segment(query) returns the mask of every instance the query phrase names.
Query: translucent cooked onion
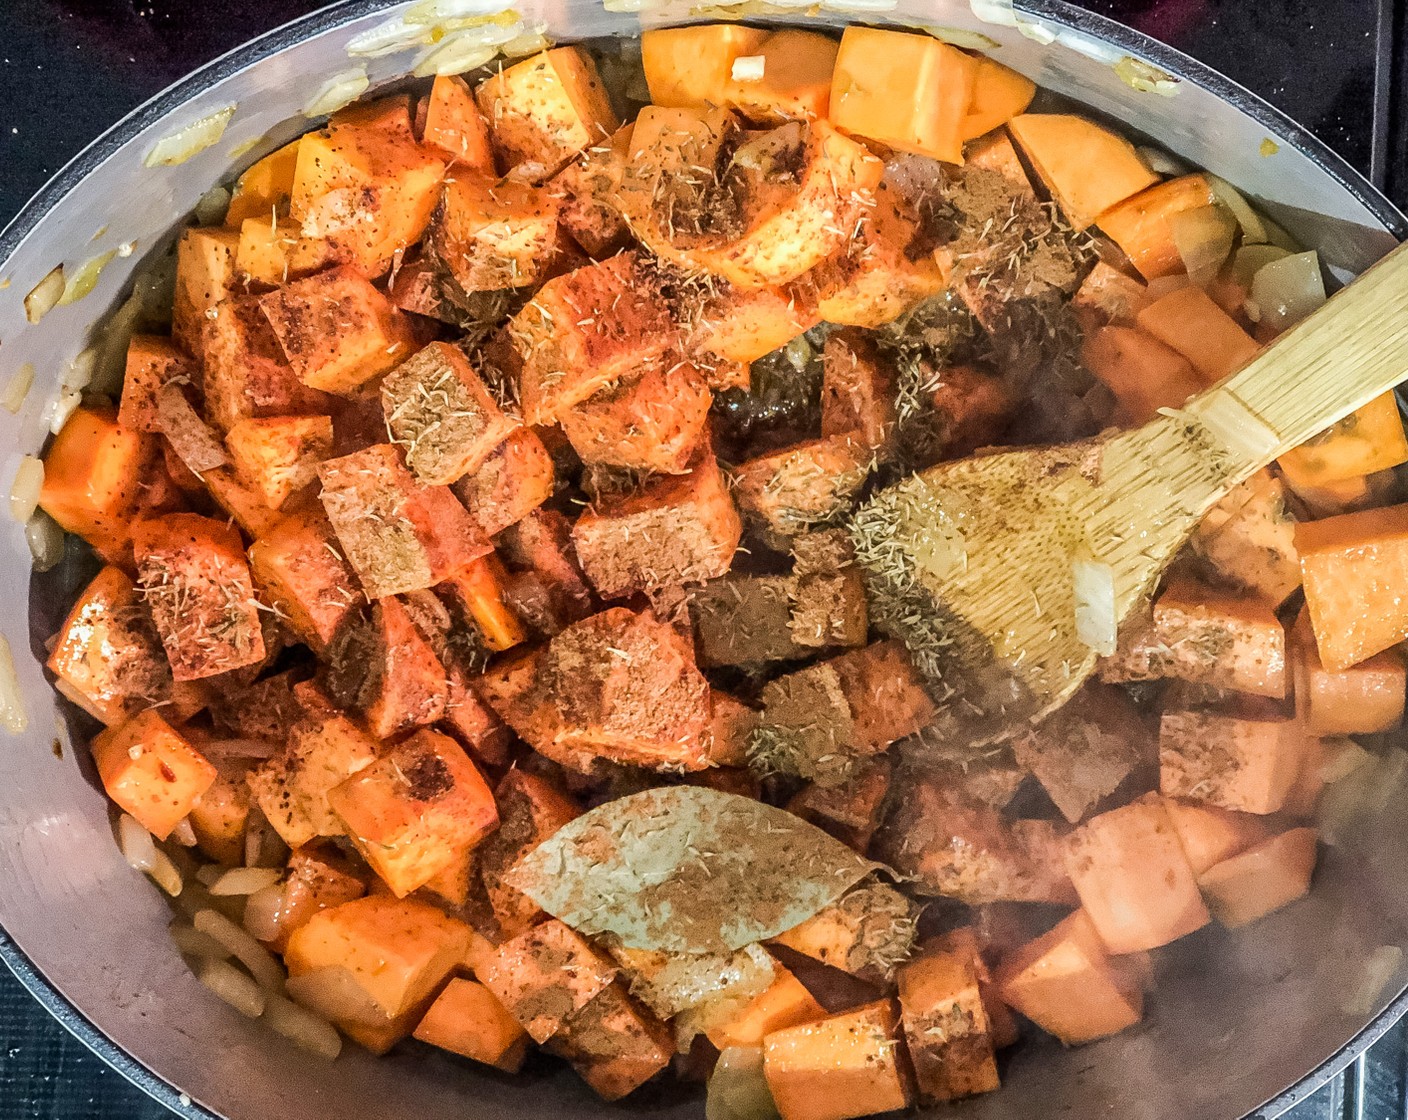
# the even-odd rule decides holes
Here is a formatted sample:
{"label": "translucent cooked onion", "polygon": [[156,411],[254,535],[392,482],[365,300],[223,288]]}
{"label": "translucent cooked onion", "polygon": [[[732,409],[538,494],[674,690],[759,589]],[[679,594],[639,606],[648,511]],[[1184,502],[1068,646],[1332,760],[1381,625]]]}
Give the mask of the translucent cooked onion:
{"label": "translucent cooked onion", "polygon": [[36,511],[44,481],[44,462],[35,456],[27,456],[21,458],[9,495],[9,512],[12,519],[20,523],[27,523]]}
{"label": "translucent cooked onion", "polygon": [[396,16],[351,39],[346,49],[348,56],[372,58],[381,57],[424,45],[428,40],[430,28],[424,25],[408,23],[404,16]]}
{"label": "translucent cooked onion", "polygon": [[342,1040],[336,1029],[325,1020],[292,1002],[277,995],[269,994],[265,996],[264,1020],[271,1029],[292,1042],[301,1049],[329,1060],[337,1059],[342,1049]]}
{"label": "translucent cooked onion", "polygon": [[432,45],[417,59],[413,72],[417,77],[428,77],[461,74],[487,64],[498,56],[500,45],[514,37],[514,33],[497,25],[486,25],[451,33]]}
{"label": "translucent cooked onion", "polygon": [[282,874],[281,870],[270,868],[255,868],[244,867],[227,869],[207,884],[213,896],[248,896],[273,885],[277,884]]}
{"label": "translucent cooked onion", "polygon": [[24,363],[13,373],[0,396],[0,405],[12,414],[17,414],[21,409],[33,383],[35,375],[35,368],[32,363]]}
{"label": "translucent cooked onion", "polygon": [[0,634],[0,726],[11,734],[17,735],[22,733],[28,728],[28,719],[20,689],[10,645],[4,636]]}
{"label": "translucent cooked onion", "polygon": [[51,570],[62,560],[65,546],[65,532],[45,511],[39,510],[26,523],[25,530],[26,540],[31,553],[33,571],[44,572]]}
{"label": "translucent cooked onion", "polygon": [[119,849],[125,861],[135,870],[146,873],[150,871],[155,864],[157,850],[153,839],[149,831],[128,814],[124,813],[119,816],[117,826],[117,836]]}
{"label": "translucent cooked onion", "polygon": [[305,117],[317,117],[330,115],[359,98],[370,86],[370,78],[364,66],[332,76],[319,90],[303,110]]}
{"label": "translucent cooked onion", "polygon": [[1217,200],[1231,212],[1241,230],[1243,245],[1267,243],[1269,239],[1266,223],[1240,192],[1224,179],[1209,173],[1204,174]]}
{"label": "translucent cooked onion", "polygon": [[1290,255],[1287,251],[1271,244],[1258,244],[1254,245],[1242,245],[1233,256],[1231,269],[1232,279],[1246,291],[1250,292],[1255,275],[1265,265]]}
{"label": "translucent cooked onion", "polygon": [[198,843],[191,820],[187,817],[178,822],[171,834],[170,839],[177,844],[184,848],[194,848]]}
{"label": "translucent cooked onion", "polygon": [[1181,176],[1188,173],[1190,169],[1189,165],[1177,157],[1163,149],[1150,146],[1139,146],[1135,149],[1150,169],[1159,174],[1172,177]]}
{"label": "translucent cooked onion", "polygon": [[167,853],[158,848],[155,854],[153,865],[148,874],[161,890],[169,896],[174,898],[180,896],[184,889],[184,880],[176,865]]}
{"label": "translucent cooked onion", "polygon": [[779,1114],[764,1075],[761,1047],[729,1047],[722,1052],[708,1083],[706,1101],[706,1120],[777,1120]]}
{"label": "translucent cooked onion", "polygon": [[1190,279],[1201,288],[1215,280],[1231,253],[1238,226],[1230,211],[1219,205],[1210,205],[1176,213],[1170,219],[1169,224],[1173,239]]}
{"label": "translucent cooked onion", "polygon": [[58,395],[51,403],[47,412],[47,427],[51,433],[57,435],[63,428],[73,413],[81,405],[82,398],[81,391],[61,389]]}
{"label": "translucent cooked onion", "polygon": [[1167,73],[1139,59],[1129,56],[1124,56],[1112,65],[1116,76],[1125,84],[1134,90],[1169,97],[1177,95],[1180,87],[1178,79]]}
{"label": "translucent cooked onion", "polygon": [[217,184],[200,197],[194,209],[194,215],[199,225],[207,227],[220,225],[224,222],[232,198],[230,190]]}
{"label": "translucent cooked onion", "polygon": [[238,106],[229,105],[195,121],[177,132],[158,141],[148,153],[143,163],[149,168],[180,165],[218,142],[222,137]]}
{"label": "translucent cooked onion", "polygon": [[204,909],[195,913],[192,920],[193,926],[222,944],[246,967],[261,987],[279,993],[284,992],[285,976],[283,968],[272,955],[247,932],[224,915],[212,909]]}
{"label": "translucent cooked onion", "polygon": [[1111,566],[1088,556],[1077,556],[1071,561],[1075,606],[1075,629],[1081,641],[1101,656],[1112,656],[1116,651],[1118,632],[1114,572]]}
{"label": "translucent cooked onion", "polygon": [[79,353],[67,367],[61,382],[63,390],[80,391],[89,387],[92,381],[98,357],[96,349],[89,347]]}
{"label": "translucent cooked onion", "polygon": [[245,930],[258,941],[266,943],[275,941],[282,931],[286,896],[285,886],[277,882],[249,894],[244,912],[243,923]]}
{"label": "translucent cooked onion", "polygon": [[183,955],[201,960],[219,961],[228,959],[231,954],[224,946],[214,939],[186,924],[177,922],[170,925],[169,932],[176,947]]}
{"label": "translucent cooked onion", "polygon": [[64,267],[60,264],[50,271],[24,298],[24,304],[27,320],[32,324],[37,324],[59,303],[64,293],[66,285]]}
{"label": "translucent cooked onion", "polygon": [[356,980],[353,974],[345,968],[334,966],[310,971],[301,975],[289,977],[287,984],[287,995],[302,1006],[335,1023],[373,1027],[385,1025],[388,1017],[386,1012]]}
{"label": "translucent cooked onion", "polygon": [[520,33],[500,46],[500,55],[507,59],[518,59],[545,51],[552,46],[552,41],[546,36],[546,25],[539,24]]}
{"label": "translucent cooked onion", "polygon": [[500,0],[419,0],[406,10],[403,17],[406,24],[411,25],[431,26],[464,21],[501,21],[513,15],[511,7],[506,5]]}
{"label": "translucent cooked onion", "polygon": [[96,286],[105,267],[118,254],[115,249],[83,262],[68,278],[58,301],[59,305],[69,305],[82,299],[92,292]]}
{"label": "translucent cooked onion", "polygon": [[264,990],[247,976],[226,961],[207,961],[201,963],[196,972],[197,979],[218,997],[242,1014],[252,1018],[258,1018],[263,1014],[266,998]]}
{"label": "translucent cooked onion", "polygon": [[1251,284],[1250,298],[1259,310],[1260,322],[1279,332],[1296,324],[1325,303],[1326,297],[1318,254],[1313,251],[1288,255],[1263,265],[1256,273]]}

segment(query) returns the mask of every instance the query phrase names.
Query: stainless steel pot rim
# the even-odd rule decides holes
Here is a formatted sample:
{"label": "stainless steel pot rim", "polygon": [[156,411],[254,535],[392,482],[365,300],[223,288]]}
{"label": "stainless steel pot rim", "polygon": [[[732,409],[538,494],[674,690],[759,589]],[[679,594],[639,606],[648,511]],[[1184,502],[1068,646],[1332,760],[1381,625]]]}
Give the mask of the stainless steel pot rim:
{"label": "stainless steel pot rim", "polygon": [[[62,167],[0,232],[0,262],[2,266],[40,221],[74,186],[153,123],[226,78],[309,36],[398,5],[396,0],[340,0],[241,45],[165,89],[121,119]],[[1189,56],[1124,25],[1061,0],[1015,0],[1015,9],[1115,44],[1172,75],[1205,88],[1242,111],[1315,162],[1399,239],[1408,236],[1408,218],[1345,160],[1298,123],[1243,86]],[[110,1067],[184,1120],[222,1120],[147,1068],[141,1061],[110,1039],[40,971],[0,925],[0,958],[26,989],[66,1028]],[[1301,1101],[1363,1054],[1408,1012],[1408,993],[1405,989],[1370,1024],[1291,1087],[1254,1110],[1245,1120],[1269,1120]]]}

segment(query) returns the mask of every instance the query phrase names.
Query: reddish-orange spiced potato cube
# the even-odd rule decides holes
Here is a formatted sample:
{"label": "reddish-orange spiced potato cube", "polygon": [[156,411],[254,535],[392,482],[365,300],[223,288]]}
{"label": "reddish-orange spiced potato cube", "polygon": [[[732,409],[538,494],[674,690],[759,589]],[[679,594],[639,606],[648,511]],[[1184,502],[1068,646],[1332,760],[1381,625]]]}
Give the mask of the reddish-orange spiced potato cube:
{"label": "reddish-orange spiced potato cube", "polygon": [[549,190],[513,179],[499,181],[472,174],[460,174],[447,182],[439,211],[429,231],[428,244],[435,255],[464,293],[535,287],[545,279],[553,263],[558,236],[558,203]]}
{"label": "reddish-orange spiced potato cube", "polygon": [[321,842],[298,847],[289,857],[284,885],[284,896],[279,921],[279,933],[273,946],[283,952],[291,935],[322,911],[364,897],[367,893],[366,870],[355,865],[352,859],[331,843]]}
{"label": "reddish-orange spiced potato cube", "polygon": [[674,324],[656,283],[646,272],[637,253],[626,251],[602,262],[591,264],[549,281],[511,321],[507,330],[522,364],[518,373],[519,395],[526,422],[533,424],[551,423],[565,411],[670,350],[675,340]]}
{"label": "reddish-orange spiced potato cube", "polygon": [[617,985],[611,985],[601,992],[568,1019],[564,1026],[546,1045],[548,1052],[568,1060],[577,1072],[599,1096],[608,1101],[619,1101],[669,1066],[675,1050],[673,1032]]}
{"label": "reddish-orange spiced potato cube", "polygon": [[504,414],[486,385],[459,348],[443,342],[433,342],[390,372],[381,383],[381,400],[387,428],[394,442],[404,450],[407,467],[425,485],[449,485],[468,473],[477,471],[517,426],[517,422]]}
{"label": "reddish-orange spiced potato cube", "polygon": [[206,419],[219,431],[228,431],[241,418],[328,413],[328,397],[303,383],[288,362],[278,338],[255,297],[239,297],[220,302],[204,320],[200,354],[203,366],[203,387]]}
{"label": "reddish-orange spiced potato cube", "polygon": [[349,620],[328,652],[328,688],[336,701],[360,714],[374,738],[386,739],[413,728],[431,725],[444,715],[448,698],[447,673],[431,642],[422,634],[402,600],[390,596],[374,601],[368,615]]}
{"label": "reddish-orange spiced potato cube", "polygon": [[459,567],[491,551],[479,528],[448,488],[421,486],[403,465],[396,448],[384,443],[321,464],[318,471],[322,484],[321,499],[347,559],[357,573],[368,596],[372,598],[432,587]]}
{"label": "reddish-orange spiced potato cube", "polygon": [[117,420],[121,426],[134,431],[157,432],[156,395],[167,383],[193,379],[194,369],[190,358],[168,339],[160,336],[138,334],[133,336],[128,347],[123,384]]}
{"label": "reddish-orange spiced potato cube", "polygon": [[974,955],[934,948],[901,967],[897,977],[903,1025],[920,1092],[927,1101],[948,1101],[996,1090],[999,1086],[993,1043],[980,987],[979,964]]}
{"label": "reddish-orange spiced potato cube", "polygon": [[474,626],[485,647],[496,652],[506,650],[526,640],[528,636],[516,612],[509,601],[508,576],[497,556],[490,554],[453,573],[439,588]]}
{"label": "reddish-orange spiced potato cube", "polygon": [[601,259],[624,247],[629,233],[621,213],[617,197],[625,172],[633,126],[628,124],[617,130],[607,141],[594,145],[564,167],[547,186],[553,195],[559,199],[559,220],[562,227],[591,257]]}
{"label": "reddish-orange spiced potato cube", "polygon": [[479,110],[472,92],[462,77],[443,75],[435,78],[430,93],[421,105],[424,116],[422,131],[423,143],[437,148],[451,157],[448,170],[466,169],[478,171],[490,176],[496,171],[488,126]]}
{"label": "reddish-orange spiced potato cube", "polygon": [[600,595],[609,598],[722,576],[728,570],[741,537],[742,525],[712,451],[701,447],[686,475],[658,476],[627,496],[598,502],[579,517],[572,531],[581,567]]}
{"label": "reddish-orange spiced potato cube", "polygon": [[883,1000],[838,1015],[774,1032],[763,1039],[764,1074],[782,1120],[844,1120],[907,1108],[912,1102],[911,1077],[897,1040],[898,1022],[892,1002]]}
{"label": "reddish-orange spiced potato cube", "polygon": [[120,426],[110,410],[79,407],[68,419],[44,456],[45,472],[38,505],[64,529],[83,538],[107,560],[124,561],[131,538],[131,522],[154,451],[152,436]]}
{"label": "reddish-orange spiced potato cube", "polygon": [[495,791],[501,826],[480,846],[480,871],[501,932],[506,937],[515,936],[546,917],[532,900],[504,882],[501,876],[523,856],[581,814],[580,806],[548,778],[519,769],[512,769],[504,777]]}
{"label": "reddish-orange spiced potato cube", "polygon": [[209,311],[234,294],[237,281],[236,254],[240,237],[237,230],[193,228],[185,231],[177,242],[176,282],[173,305],[172,330],[174,341],[188,354],[201,355],[203,326]]}
{"label": "reddish-orange spiced potato cube", "polygon": [[571,1018],[612,982],[618,972],[614,964],[571,928],[554,919],[536,926],[501,945],[477,970],[478,979],[493,993],[536,1042],[542,1043],[553,1037]]}
{"label": "reddish-orange spiced potato cube", "polygon": [[263,661],[265,646],[251,575],[239,533],[227,524],[192,514],[172,514],[139,522],[134,528],[134,552],[141,586],[177,682],[205,678]]}
{"label": "reddish-orange spiced potato cube", "polygon": [[1194,798],[1223,808],[1261,814],[1273,813],[1281,808],[1295,781],[1306,753],[1304,730],[1297,721],[1285,718],[1245,719],[1216,712],[1166,711],[1160,723],[1160,791],[1169,796]]}
{"label": "reddish-orange spiced potato cube", "polygon": [[330,523],[320,509],[313,508],[282,518],[273,529],[258,537],[248,551],[253,577],[269,605],[278,612],[283,622],[315,652],[324,652],[350,613],[364,601],[357,578],[337,547]]}
{"label": "reddish-orange spiced potato cube", "polygon": [[316,481],[318,463],[331,455],[335,430],[329,416],[287,416],[245,419],[234,424],[226,434],[225,443],[238,479],[257,494],[268,508],[278,511],[291,496]]}
{"label": "reddish-orange spiced potato cube", "polygon": [[651,363],[639,376],[616,387],[605,389],[562,414],[561,426],[584,464],[595,464],[670,474],[685,473],[706,429],[712,397],[703,374],[690,363],[667,358],[661,363]]}
{"label": "reddish-orange spiced potato cube", "polygon": [[527,1055],[530,1040],[527,1034],[490,991],[476,981],[453,978],[415,1029],[414,1038],[509,1073],[517,1073]]}
{"label": "reddish-orange spiced potato cube", "polygon": [[481,466],[454,484],[454,491],[486,536],[496,535],[521,520],[552,496],[556,483],[553,461],[542,440],[532,428],[521,427],[513,430],[486,458]]}
{"label": "reddish-orange spiced potato cube", "polygon": [[289,284],[257,299],[289,364],[298,378],[311,388],[344,394],[392,368],[412,352],[413,336],[409,321],[356,268],[341,266]]}
{"label": "reddish-orange spiced potato cube", "polygon": [[216,768],[154,710],[148,709],[125,723],[102,732],[92,742],[92,753],[105,789],[115,803],[159,839],[165,839],[198,802],[217,777]]}
{"label": "reddish-orange spiced potato cube", "polygon": [[496,827],[499,819],[493,795],[472,761],[451,738],[424,729],[389,750],[375,762],[328,792],[329,803],[342,819],[354,844],[398,898],[423,886],[465,850],[473,847]]}

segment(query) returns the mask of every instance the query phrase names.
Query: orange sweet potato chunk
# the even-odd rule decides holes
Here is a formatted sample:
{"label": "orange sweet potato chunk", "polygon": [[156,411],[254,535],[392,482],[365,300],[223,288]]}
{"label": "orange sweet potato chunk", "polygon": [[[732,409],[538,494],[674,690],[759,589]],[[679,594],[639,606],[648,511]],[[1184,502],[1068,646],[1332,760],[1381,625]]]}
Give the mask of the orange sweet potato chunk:
{"label": "orange sweet potato chunk", "polygon": [[1238,928],[1287,905],[1308,893],[1316,861],[1317,834],[1314,828],[1299,828],[1286,831],[1216,865],[1199,876],[1199,884],[1208,898],[1210,907],[1220,923],[1230,928]]}
{"label": "orange sweet potato chunk", "polygon": [[570,1062],[575,1070],[602,1099],[612,1102],[624,1098],[669,1066],[675,1049],[673,1032],[650,1012],[630,997],[620,985],[612,985],[601,992],[568,1019],[563,1028],[545,1045],[547,1051]]}
{"label": "orange sweet potato chunk", "polygon": [[1189,285],[1168,294],[1143,307],[1135,316],[1139,327],[1185,357],[1207,384],[1220,380],[1244,365],[1260,348],[1257,342],[1200,288]]}
{"label": "orange sweet potato chunk", "polygon": [[1132,953],[1164,945],[1202,927],[1210,920],[1194,876],[1164,804],[1156,795],[1148,795],[1130,804],[1093,817],[1070,835],[1065,844],[1065,863],[1083,907],[1109,952]]}
{"label": "orange sweet potato chunk", "polygon": [[803,281],[791,285],[745,289],[723,284],[705,301],[694,320],[686,340],[687,349],[730,362],[750,363],[785,346],[790,341],[821,322],[813,287]]}
{"label": "orange sweet potato chunk", "polygon": [[920,1095],[927,1101],[949,1101],[996,1090],[999,1085],[993,1042],[980,986],[979,965],[976,955],[941,949],[931,949],[901,967],[897,976],[903,1025]]}
{"label": "orange sweet potato chunk", "polygon": [[720,1050],[732,1047],[753,1047],[761,1045],[765,1037],[779,1031],[825,1018],[826,1012],[807,988],[795,975],[779,964],[774,964],[774,980],[767,989],[755,996],[734,1016],[707,1032],[709,1040]]}
{"label": "orange sweet potato chunk", "polygon": [[972,100],[978,65],[975,59],[929,35],[852,26],[845,29],[835,61],[829,108],[830,119],[839,129],[898,149],[957,164],[963,163],[963,124]]}
{"label": "orange sweet potato chunk", "polygon": [[452,75],[436,76],[424,106],[423,142],[443,151],[450,157],[449,170],[466,169],[493,176],[496,171],[488,124],[480,112],[473,93],[463,78]]}
{"label": "orange sweet potato chunk", "polygon": [[1217,807],[1200,800],[1169,798],[1164,803],[1194,875],[1200,876],[1210,868],[1237,854],[1262,842],[1269,835],[1265,819],[1255,815]]}
{"label": "orange sweet potato chunk", "polygon": [[457,978],[451,980],[415,1029],[413,1036],[419,1040],[509,1073],[517,1073],[528,1054],[529,1036],[486,987],[474,981]]}
{"label": "orange sweet potato chunk", "polygon": [[971,100],[960,126],[962,140],[969,141],[990,133],[1026,110],[1036,92],[1036,85],[1025,76],[987,57],[978,57]]}
{"label": "orange sweet potato chunk", "polygon": [[1147,300],[1147,285],[1102,261],[1098,261],[1085,278],[1071,300],[1071,305],[1088,337],[1106,325],[1133,326],[1137,312]]}
{"label": "orange sweet potato chunk", "polygon": [[1345,670],[1408,638],[1408,597],[1401,590],[1408,582],[1408,505],[1398,505],[1297,524],[1294,543],[1300,555],[1306,602],[1321,662],[1332,671]]}
{"label": "orange sweet potato chunk", "polygon": [[642,64],[653,104],[664,108],[700,108],[724,106],[726,91],[732,81],[732,66],[739,57],[755,55],[768,36],[766,31],[733,23],[716,23],[681,27],[646,30],[641,37]]}
{"label": "orange sweet potato chunk", "polygon": [[596,464],[669,474],[686,473],[706,430],[712,398],[703,373],[689,362],[667,359],[650,365],[634,379],[603,391],[563,413],[559,423],[584,464]]}
{"label": "orange sweet potato chunk", "polygon": [[499,783],[494,795],[499,807],[499,829],[480,846],[479,869],[501,932],[506,938],[516,936],[547,917],[530,898],[503,882],[502,875],[523,856],[580,815],[583,810],[569,795],[546,777],[516,768],[510,770]]}
{"label": "orange sweet potato chunk", "polygon": [[732,493],[740,508],[779,533],[791,536],[832,518],[847,508],[864,483],[876,458],[873,451],[851,433],[810,441],[744,461],[730,469]]}
{"label": "orange sweet potato chunk", "polygon": [[245,220],[252,218],[269,218],[275,211],[286,213],[292,192],[297,163],[299,144],[296,140],[262,158],[240,175],[233,190],[230,205],[226,213],[225,224],[228,229],[239,229]]}
{"label": "orange sweet potato chunk", "polygon": [[543,1043],[557,1034],[574,1014],[580,1011],[617,977],[616,966],[567,925],[554,919],[535,926],[498,947],[477,972],[478,979],[490,990],[536,1042]]}
{"label": "orange sweet potato chunk", "polygon": [[552,191],[513,179],[499,181],[464,172],[447,181],[441,205],[429,233],[429,245],[464,292],[491,291],[535,286],[545,280],[553,266],[558,233],[558,200]]}
{"label": "orange sweet potato chunk", "polygon": [[1295,721],[1283,719],[1245,719],[1213,712],[1165,711],[1160,726],[1160,790],[1170,797],[1193,797],[1216,806],[1261,814],[1279,811],[1300,770],[1304,749],[1303,731]]}
{"label": "orange sweet potato chunk", "polygon": [[248,550],[253,576],[263,595],[297,637],[317,652],[325,651],[350,613],[364,601],[355,575],[336,546],[330,523],[319,509],[309,509],[284,518],[268,532],[259,536]]}
{"label": "orange sweet potato chunk", "polygon": [[758,64],[745,64],[741,76],[734,76],[733,65],[729,69],[730,78],[723,91],[723,102],[753,121],[779,121],[797,118],[821,118],[827,115],[838,46],[836,39],[820,33],[790,28],[772,32],[742,57],[761,59],[761,75],[752,68]]}
{"label": "orange sweet potato chunk", "polygon": [[164,840],[197,803],[216,778],[216,768],[154,710],[148,709],[124,723],[107,729],[94,738],[91,749],[103,787],[115,803],[159,839]]}
{"label": "orange sweet potato chunk", "polygon": [[1074,228],[1083,229],[1094,223],[1102,213],[1159,181],[1157,177],[1127,139],[1099,124],[1079,116],[1066,114],[1020,114],[1007,124],[1011,134]]}
{"label": "orange sweet potato chunk", "polygon": [[364,897],[367,893],[366,870],[355,865],[352,858],[330,843],[322,842],[301,846],[292,852],[288,860],[279,935],[273,945],[280,953],[284,951],[291,936],[320,912]]}
{"label": "orange sweet potato chunk", "polygon": [[452,488],[486,537],[496,535],[529,515],[553,495],[556,480],[553,460],[539,435],[531,427],[520,427],[513,430],[486,458],[478,469],[465,475]]}
{"label": "orange sweet potato chunk", "polygon": [[1185,272],[1185,265],[1174,240],[1171,219],[1177,214],[1215,204],[1216,197],[1207,178],[1197,173],[1168,180],[1147,189],[1104,212],[1098,219],[1099,228],[1118,245],[1146,280]]}
{"label": "orange sweet potato chunk", "polygon": [[1133,326],[1111,324],[1100,327],[1085,338],[1081,353],[1083,363],[1114,395],[1118,403],[1118,417],[1124,423],[1139,424],[1151,419],[1162,407],[1177,408],[1206,386],[1206,381],[1179,352],[1148,333]]}
{"label": "orange sweet potato chunk", "polygon": [[839,331],[829,336],[825,344],[822,392],[822,436],[829,437],[855,433],[867,447],[878,452],[888,449],[892,444],[898,427],[896,378],[893,370],[860,331]]}
{"label": "orange sweet potato chunk", "polygon": [[118,422],[121,427],[134,431],[158,432],[157,395],[168,382],[190,380],[195,372],[191,360],[167,338],[153,335],[134,334],[128,346],[123,384],[118,411]]}
{"label": "orange sweet potato chunk", "polygon": [[1408,460],[1408,438],[1399,410],[1395,393],[1391,391],[1381,395],[1298,447],[1282,455],[1276,462],[1295,489],[1320,487],[1362,478],[1399,465]]}
{"label": "orange sweet potato chunk", "polygon": [[119,560],[125,556],[131,540],[131,522],[154,450],[152,436],[120,426],[110,409],[78,407],[68,419],[44,456],[45,472],[38,505],[64,529],[85,539],[106,559]]}
{"label": "orange sweet potato chunk", "polygon": [[1305,720],[1310,734],[1325,736],[1381,733],[1397,729],[1402,723],[1405,706],[1405,683],[1408,679],[1402,655],[1396,650],[1386,650],[1344,670],[1333,671],[1326,668],[1320,658],[1307,619],[1305,625],[1297,624],[1295,693],[1298,712]]}
{"label": "orange sweet potato chunk", "polygon": [[208,312],[236,293],[236,255],[240,236],[238,231],[192,227],[182,234],[177,244],[177,260],[172,331],[175,342],[188,354],[199,355],[202,349],[202,336]]}
{"label": "orange sweet potato chunk", "polygon": [[763,1039],[764,1074],[782,1120],[843,1120],[907,1108],[912,1102],[911,1076],[901,1061],[897,1040],[898,1022],[892,1002],[881,1000],[842,1014],[773,1032]]}
{"label": "orange sweet potato chunk", "polygon": [[226,434],[225,443],[238,479],[258,495],[269,509],[278,510],[291,496],[316,481],[318,463],[330,456],[333,448],[333,422],[329,416],[288,416],[284,417],[247,418],[234,424]]}
{"label": "orange sweet potato chunk", "polygon": [[327,801],[345,823],[352,842],[398,899],[425,885],[466,850],[472,848],[499,825],[493,793],[472,761],[454,741],[434,731],[423,730],[395,745],[374,762],[329,791]]}

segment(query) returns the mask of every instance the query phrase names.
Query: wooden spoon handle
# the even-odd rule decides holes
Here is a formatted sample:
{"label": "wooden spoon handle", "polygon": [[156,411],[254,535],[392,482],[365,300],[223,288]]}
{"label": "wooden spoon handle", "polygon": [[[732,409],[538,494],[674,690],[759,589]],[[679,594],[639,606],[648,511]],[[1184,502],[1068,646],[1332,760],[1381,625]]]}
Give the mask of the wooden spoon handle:
{"label": "wooden spoon handle", "polygon": [[1187,403],[1184,410],[1197,416],[1227,452],[1229,484],[1243,478],[1408,378],[1408,245],[1399,246],[1305,320],[1264,349],[1244,367]]}

